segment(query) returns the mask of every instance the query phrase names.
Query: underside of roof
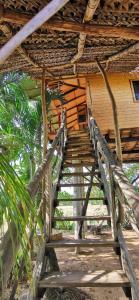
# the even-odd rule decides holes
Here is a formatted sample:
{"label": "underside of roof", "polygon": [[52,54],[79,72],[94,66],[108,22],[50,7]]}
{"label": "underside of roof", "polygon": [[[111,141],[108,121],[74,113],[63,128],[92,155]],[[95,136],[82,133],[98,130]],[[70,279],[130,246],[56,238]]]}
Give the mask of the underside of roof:
{"label": "underside of roof", "polygon": [[[46,74],[48,77],[69,76],[76,74],[88,74],[98,72],[95,60],[97,58],[101,61],[108,72],[130,72],[134,70],[138,67],[139,55],[139,35],[132,39],[132,35],[128,36],[117,32],[109,33],[112,25],[114,29],[121,28],[135,28],[139,23],[139,1],[133,0],[123,0],[119,1],[103,0],[98,1],[98,5],[91,20],[87,23],[90,27],[101,25],[102,32],[97,29],[93,34],[87,34],[84,47],[83,54],[75,63],[72,62],[74,57],[77,53],[80,32],[75,27],[71,30],[67,31],[60,28],[62,24],[83,25],[84,16],[88,2],[87,0],[70,0],[50,21],[50,27],[47,22],[40,28],[25,40],[23,44],[11,55],[4,65],[0,67],[0,71],[21,70],[35,77],[39,78],[42,73],[42,68],[46,69]],[[44,0],[0,0],[0,12],[1,16],[0,29],[0,46],[4,45],[18,30],[50,1]],[[55,24],[57,24],[55,29]]]}

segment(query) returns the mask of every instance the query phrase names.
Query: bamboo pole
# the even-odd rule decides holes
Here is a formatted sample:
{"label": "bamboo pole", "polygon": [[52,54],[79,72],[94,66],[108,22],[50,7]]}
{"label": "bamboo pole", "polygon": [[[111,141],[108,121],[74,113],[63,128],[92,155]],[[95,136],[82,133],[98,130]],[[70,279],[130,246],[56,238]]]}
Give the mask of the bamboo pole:
{"label": "bamboo pole", "polygon": [[[92,18],[100,2],[100,0],[89,0],[87,5],[83,21],[83,23],[89,22]],[[87,34],[84,34],[80,33],[78,44],[78,51],[76,55],[72,58],[71,63],[74,63],[82,57],[84,50]]]}
{"label": "bamboo pole", "polygon": [[16,48],[20,46],[22,42],[24,42],[25,39],[34,32],[42,25],[47,21],[61,9],[69,0],[53,0],[49,3],[40,11],[29,21],[15,35],[1,48],[0,53],[0,65],[2,65],[5,61],[12,53]]}
{"label": "bamboo pole", "polygon": [[96,59],[97,65],[102,75],[108,92],[110,100],[111,100],[112,108],[114,123],[115,137],[116,147],[116,151],[119,162],[122,163],[122,156],[121,143],[120,132],[119,125],[118,114],[116,102],[112,91],[107,77],[106,73],[103,68],[99,61],[97,60]]}

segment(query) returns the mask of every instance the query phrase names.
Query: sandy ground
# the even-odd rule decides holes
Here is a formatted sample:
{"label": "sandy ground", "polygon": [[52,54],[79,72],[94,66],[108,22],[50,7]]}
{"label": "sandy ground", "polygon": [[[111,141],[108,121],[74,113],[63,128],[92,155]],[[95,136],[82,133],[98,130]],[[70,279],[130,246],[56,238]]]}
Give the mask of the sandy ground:
{"label": "sandy ground", "polygon": [[[116,255],[111,247],[109,248],[100,247],[98,248],[80,248],[80,254],[75,254],[75,248],[63,249],[57,249],[56,252],[59,264],[60,270],[63,271],[72,271],[72,270],[76,271],[83,270],[81,271],[106,270],[112,270],[121,269],[118,256]],[[127,299],[122,289],[123,288],[82,288],[83,291],[88,295],[86,300],[125,300]],[[139,279],[139,239],[133,231],[123,231],[128,248],[132,261],[134,267],[136,271],[137,276]],[[18,291],[20,296],[16,296],[16,300],[27,300],[28,284],[20,282],[20,286]],[[98,240],[107,240],[112,239],[110,231],[103,231],[100,235],[95,236],[91,233],[86,234],[86,238],[92,238]],[[63,238],[67,238],[69,239],[74,238],[72,234],[67,232],[63,234]],[[9,299],[8,295],[5,300]]]}
{"label": "sandy ground", "polygon": [[[101,247],[101,248],[93,248],[81,249],[81,254],[76,254],[74,248],[68,249],[59,249],[56,251],[61,271],[69,271],[73,270],[77,271],[82,270],[82,271],[95,270],[112,270],[121,269],[118,257],[114,252],[112,248],[105,248]],[[127,299],[122,289],[123,288],[82,288],[88,295],[88,299],[97,300],[106,300],[110,299],[117,300],[123,300]],[[139,244],[139,240],[134,232],[130,231],[124,231],[124,234],[128,247],[133,263],[133,266],[139,271]],[[86,238],[94,238],[100,240],[107,240],[112,238],[109,232],[105,232],[98,236],[94,236],[89,233]],[[139,278],[139,272],[137,270],[137,274]],[[67,237],[72,238],[72,236],[70,235]]]}

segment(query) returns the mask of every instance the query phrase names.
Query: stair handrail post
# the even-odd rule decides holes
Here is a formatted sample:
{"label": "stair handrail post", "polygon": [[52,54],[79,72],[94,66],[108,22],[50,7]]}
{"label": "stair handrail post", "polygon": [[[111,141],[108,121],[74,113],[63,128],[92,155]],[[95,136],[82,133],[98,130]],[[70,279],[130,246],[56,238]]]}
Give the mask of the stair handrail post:
{"label": "stair handrail post", "polygon": [[[90,121],[91,127],[93,127],[93,132],[95,136],[94,140],[97,141],[97,147],[99,142],[100,147],[104,157],[106,162],[106,158],[109,163],[113,175],[115,187],[116,195],[118,199],[119,204],[122,204],[124,209],[128,215],[131,222],[132,227],[137,233],[139,236],[139,197],[134,188],[127,178],[123,171],[123,170],[117,159],[116,159],[114,155],[111,151],[105,139],[100,132],[100,131],[97,125],[96,120],[95,122],[91,116]],[[121,223],[124,221],[120,211],[118,222]]]}

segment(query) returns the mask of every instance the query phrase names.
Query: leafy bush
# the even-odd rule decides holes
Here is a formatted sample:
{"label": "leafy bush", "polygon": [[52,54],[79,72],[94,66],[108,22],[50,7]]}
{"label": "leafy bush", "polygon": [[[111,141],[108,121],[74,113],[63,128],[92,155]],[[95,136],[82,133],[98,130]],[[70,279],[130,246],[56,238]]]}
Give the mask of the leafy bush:
{"label": "leafy bush", "polygon": [[[55,228],[59,230],[72,230],[73,228],[73,222],[69,221],[57,221],[56,224]],[[63,211],[61,210],[63,209],[60,209],[56,208],[55,215],[57,217],[63,217],[64,215]]]}

